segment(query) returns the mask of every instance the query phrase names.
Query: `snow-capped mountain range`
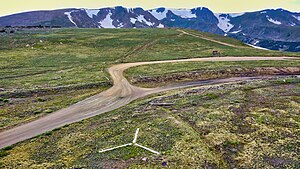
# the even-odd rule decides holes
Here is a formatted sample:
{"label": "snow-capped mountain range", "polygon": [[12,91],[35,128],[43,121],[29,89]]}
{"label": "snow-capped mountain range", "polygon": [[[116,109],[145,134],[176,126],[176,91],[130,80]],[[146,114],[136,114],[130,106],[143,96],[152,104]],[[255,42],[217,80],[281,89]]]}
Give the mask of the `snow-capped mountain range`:
{"label": "snow-capped mountain range", "polygon": [[273,10],[273,9],[254,12],[238,13],[225,14],[223,13],[214,13],[207,8],[201,7],[190,9],[176,9],[160,8],[149,10],[145,10],[141,8],[126,8],[119,6],[120,7],[95,9],[66,9],[47,11],[35,11],[16,14],[0,17],[0,26],[30,26],[34,25],[57,26],[67,27],[90,28],[179,28],[186,28],[228,36],[238,39],[248,44],[274,50],[293,51],[300,52],[300,13],[291,12],[286,10],[280,9]]}

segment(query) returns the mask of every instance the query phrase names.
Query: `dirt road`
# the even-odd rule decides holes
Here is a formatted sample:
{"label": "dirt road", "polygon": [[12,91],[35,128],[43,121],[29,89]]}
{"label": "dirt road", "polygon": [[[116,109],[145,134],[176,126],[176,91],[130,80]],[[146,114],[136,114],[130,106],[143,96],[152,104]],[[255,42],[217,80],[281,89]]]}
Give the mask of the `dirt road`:
{"label": "dirt road", "polygon": [[209,41],[220,44],[226,46],[237,48],[243,48],[242,46],[238,46],[223,42],[219,41],[203,36],[190,33],[187,32],[183,30],[177,30],[180,32],[187,35],[195,37]]}
{"label": "dirt road", "polygon": [[119,64],[111,67],[108,70],[113,80],[114,84],[110,89],[77,103],[69,107],[47,115],[29,123],[4,131],[0,133],[0,148],[2,148],[19,142],[33,137],[43,133],[68,124],[80,121],[84,119],[117,109],[125,105],[138,98],[140,98],[150,94],[176,89],[203,85],[225,83],[261,79],[267,79],[271,77],[242,77],[223,79],[184,83],[157,88],[148,89],[132,86],[123,75],[124,70],[136,66],[150,64],[178,62],[213,61],[238,61],[261,60],[280,60],[293,59],[289,57],[212,57],[208,58],[201,58],[176,60],[145,62]]}

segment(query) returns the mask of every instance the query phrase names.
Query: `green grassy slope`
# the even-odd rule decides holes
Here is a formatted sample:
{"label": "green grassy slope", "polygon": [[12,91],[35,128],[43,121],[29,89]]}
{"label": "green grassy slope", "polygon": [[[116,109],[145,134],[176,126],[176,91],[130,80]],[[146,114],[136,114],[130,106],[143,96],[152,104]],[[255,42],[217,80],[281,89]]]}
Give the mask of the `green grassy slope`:
{"label": "green grassy slope", "polygon": [[[298,98],[299,82],[295,84],[283,84],[283,87],[275,88],[271,87],[253,92],[247,92],[249,86],[239,88],[235,91],[228,89],[232,94],[225,98],[226,102],[221,104],[220,96],[224,95],[217,91],[210,93],[199,93],[184,99],[179,98],[171,92],[166,96],[175,97],[176,103],[173,108],[157,107],[148,107],[149,101],[156,101],[156,97],[137,101],[121,109],[77,123],[73,124],[5,149],[0,151],[0,166],[6,168],[43,168],[50,167],[59,168],[71,166],[76,167],[93,167],[130,166],[134,168],[149,167],[160,167],[162,161],[167,161],[168,166],[197,166],[208,167],[253,166],[257,163],[264,167],[261,159],[265,159],[270,162],[265,166],[272,166],[273,159],[287,160],[284,165],[293,167],[298,162],[292,154],[298,137],[297,132],[298,114],[292,115],[285,112],[294,112],[299,106]],[[72,104],[106,89],[112,85],[108,74],[104,70],[115,63],[202,57],[211,57],[212,50],[219,50],[223,56],[299,56],[299,53],[289,53],[274,51],[266,51],[251,48],[234,39],[208,34],[185,30],[189,32],[234,45],[238,47],[230,47],[184,34],[174,29],[59,29],[55,30],[31,31],[20,31],[13,35],[5,36],[0,36],[0,130],[27,122]],[[134,77],[140,75],[158,76],[163,74],[204,70],[226,69],[235,67],[278,66],[299,66],[299,61],[292,62],[246,62],[242,64],[233,62],[227,63],[181,63],[154,65],[130,69],[127,75]],[[130,141],[137,126],[141,128],[140,142],[163,153],[158,158],[136,148],[127,148],[106,154],[98,154],[97,150]],[[247,108],[240,110],[246,112],[250,111],[249,106],[257,107],[249,117],[255,120],[250,126],[256,129],[257,133],[242,135],[235,130],[242,124],[230,121],[236,118],[234,110],[229,110],[228,106],[241,106]],[[271,130],[280,132],[289,130],[291,136],[289,140],[282,140],[291,147],[282,150],[286,153],[284,157],[277,157],[271,146],[279,147],[282,138],[274,134]],[[290,120],[291,129],[274,120],[275,114],[267,114],[270,118],[273,126],[267,126],[263,108],[272,108],[280,103],[285,106],[276,108],[276,112],[282,113],[279,119],[283,121]],[[239,95],[256,96],[265,91],[266,104],[247,105],[248,100],[243,100]],[[260,134],[269,131],[267,137],[272,137],[271,141],[277,138],[278,143],[264,141],[265,135]],[[266,148],[261,150],[258,155],[251,151],[261,144]],[[284,99],[272,97],[280,93],[287,93]],[[258,143],[248,142],[248,137],[257,137]],[[211,136],[218,136],[217,142],[212,142]],[[262,156],[263,152],[274,153],[267,156]],[[220,105],[225,109],[214,112]],[[237,149],[237,153],[230,153],[231,148]],[[146,162],[141,161],[141,157],[147,157]],[[169,97],[162,96],[164,101],[168,101]],[[238,120],[244,120],[245,116],[240,116]],[[247,144],[243,150],[238,148]],[[217,130],[209,132],[209,128]],[[199,132],[204,128],[205,133]],[[204,103],[198,104],[198,100]],[[227,131],[232,132],[229,136]],[[222,157],[225,152],[226,158]]]}
{"label": "green grassy slope", "polygon": [[89,83],[107,81],[105,76],[109,77],[103,69],[123,58],[125,54],[129,52],[136,47],[154,38],[177,33],[174,31],[166,31],[166,32],[154,30],[134,30],[136,31],[128,30],[72,29],[62,29],[60,30],[53,30],[45,32],[36,31],[30,32],[20,32],[13,36],[0,37],[0,53],[1,65],[0,73],[1,75],[0,88],[26,88],[59,86],[64,85]]}
{"label": "green grassy slope", "polygon": [[[176,35],[177,31],[163,31],[152,29],[139,30],[91,29],[57,29],[59,30],[37,31],[20,31],[13,35],[5,36],[0,36],[0,98],[6,101],[0,101],[0,130],[6,127],[10,127],[25,122],[29,121],[67,106],[92,95],[100,92],[112,85],[108,74],[104,69],[113,64],[121,62],[122,58],[136,48],[157,37]],[[35,101],[39,98],[45,98],[44,101]],[[62,96],[70,95],[70,97],[62,97]]]}
{"label": "green grassy slope", "polygon": [[[263,55],[267,56],[276,55],[280,56],[285,55],[298,55],[294,53],[285,53],[273,51],[264,51],[250,48],[238,41],[230,38],[216,36],[211,34],[197,33],[215,39],[238,46],[236,49],[187,35],[183,35],[180,31],[172,29],[58,29],[56,30],[41,30],[19,31],[12,35],[4,36],[0,36],[0,98],[7,102],[0,101],[0,130],[6,127],[17,125],[24,122],[32,120],[38,117],[67,106],[75,102],[83,99],[91,95],[96,91],[101,92],[112,84],[105,69],[114,64],[124,62],[129,62],[199,57],[210,57],[213,50],[218,50],[224,55],[231,55],[235,56],[246,55]],[[63,101],[60,96],[67,95],[67,91],[73,93],[72,96],[79,99],[66,98]],[[35,102],[39,97],[46,98],[44,102]],[[29,103],[28,100],[34,100]],[[90,94],[83,94],[85,92]]]}
{"label": "green grassy slope", "polygon": [[[134,102],[118,110],[76,123],[64,127],[18,144],[14,147],[9,147],[1,151],[0,166],[8,168],[113,168],[160,168],[165,161],[169,168],[288,168],[296,168],[300,165],[299,156],[299,95],[300,90],[299,79],[279,79],[274,81],[256,82],[245,84],[239,84],[216,86],[210,86],[165,93]],[[128,147],[101,154],[99,150],[131,142],[137,127],[141,129],[138,142],[162,153],[158,157],[137,147]],[[175,104],[170,106],[150,106],[150,102],[159,103],[166,102]]]}
{"label": "green grassy slope", "polygon": [[[186,31],[220,41],[233,44],[236,48],[225,46],[199,38],[183,34],[179,31],[174,29],[59,29],[55,30],[41,30],[19,31],[12,35],[4,36],[0,36],[0,97],[7,102],[0,102],[0,130],[6,127],[14,126],[67,106],[75,102],[83,99],[91,95],[97,91],[99,92],[112,85],[110,78],[105,69],[114,64],[124,62],[129,62],[201,57],[210,57],[213,50],[218,50],[225,56],[229,55],[234,56],[266,56],[299,55],[295,53],[285,53],[274,51],[264,51],[251,48],[234,39],[215,35],[187,30]],[[76,98],[75,101],[70,98],[61,101],[61,96],[67,94],[66,91],[73,93]],[[39,97],[46,97],[45,101],[41,102],[29,102],[25,100],[35,100]],[[83,91],[91,94],[82,95]],[[82,90],[77,92],[78,89]]]}
{"label": "green grassy slope", "polygon": [[210,57],[213,50],[217,50],[226,56],[243,56],[300,55],[296,53],[285,53],[274,51],[267,51],[259,50],[248,47],[233,39],[214,35],[201,33],[206,36],[242,47],[243,48],[236,48],[225,46],[195,37],[180,34],[178,31],[171,29],[122,29],[118,30],[110,29],[58,29],[60,30],[38,31],[22,31],[10,36],[0,36],[0,87],[5,89],[46,87],[88,83],[107,81],[106,77],[109,76],[103,70],[112,64],[120,62],[129,62],[155,60],[160,60],[197,57]]}

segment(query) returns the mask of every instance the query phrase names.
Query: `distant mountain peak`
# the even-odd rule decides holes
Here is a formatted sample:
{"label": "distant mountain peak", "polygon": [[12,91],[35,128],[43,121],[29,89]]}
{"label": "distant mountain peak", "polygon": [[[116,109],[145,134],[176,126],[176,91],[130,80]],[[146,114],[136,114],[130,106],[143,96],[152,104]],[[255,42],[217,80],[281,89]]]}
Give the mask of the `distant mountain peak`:
{"label": "distant mountain peak", "polygon": [[176,9],[161,7],[149,10],[145,10],[139,7],[133,8],[126,8],[122,6],[91,9],[82,8],[78,9],[74,8],[48,11],[35,11],[22,13],[0,17],[0,27],[9,26],[30,26],[37,25],[69,27],[88,28],[158,28],[171,27],[193,29],[233,37],[249,44],[277,50],[300,51],[300,13],[293,13],[281,8],[277,9],[268,9],[255,12],[237,13],[216,13],[205,7],[197,7],[190,9]]}

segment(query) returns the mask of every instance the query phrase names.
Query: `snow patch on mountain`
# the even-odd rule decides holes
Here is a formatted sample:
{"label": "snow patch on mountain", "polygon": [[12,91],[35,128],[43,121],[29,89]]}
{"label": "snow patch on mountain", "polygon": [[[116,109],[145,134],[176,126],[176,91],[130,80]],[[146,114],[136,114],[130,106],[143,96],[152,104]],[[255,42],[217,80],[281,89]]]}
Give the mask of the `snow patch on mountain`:
{"label": "snow patch on mountain", "polygon": [[130,22],[133,24],[135,24],[137,20],[136,18],[130,18]]}
{"label": "snow patch on mountain", "polygon": [[280,21],[274,20],[271,18],[270,18],[267,20],[275,24],[280,25],[282,24]]}
{"label": "snow patch on mountain", "polygon": [[293,17],[299,21],[300,21],[300,16],[295,16],[294,14]]}
{"label": "snow patch on mountain", "polygon": [[74,22],[71,15],[72,11],[68,12],[63,13],[66,15],[67,15],[67,16],[71,23],[72,23],[77,27],[78,27],[76,23]]}
{"label": "snow patch on mountain", "polygon": [[133,9],[131,8],[126,8],[127,12],[128,13],[132,13],[133,11]]}
{"label": "snow patch on mountain", "polygon": [[123,23],[119,23],[117,27],[118,28],[123,28],[124,24]]}
{"label": "snow patch on mountain", "polygon": [[197,17],[195,13],[194,14],[191,10],[185,9],[170,9],[171,12],[176,15],[181,17],[182,18],[195,18]]}
{"label": "snow patch on mountain", "polygon": [[149,11],[156,19],[161,20],[167,17],[166,15],[167,15],[168,10],[164,9],[163,8],[163,12],[161,9],[152,9],[154,10],[149,10]]}
{"label": "snow patch on mountain", "polygon": [[100,10],[98,9],[85,9],[86,14],[91,18],[93,19],[94,14],[96,17],[97,15],[98,14]]}
{"label": "snow patch on mountain", "polygon": [[105,18],[101,21],[99,23],[102,28],[116,28],[113,24],[112,22],[114,21],[111,19],[112,14],[110,11],[106,16],[106,18]]}
{"label": "snow patch on mountain", "polygon": [[243,30],[240,30],[231,32],[229,33],[236,34],[242,31]]}
{"label": "snow patch on mountain", "polygon": [[215,15],[219,22],[217,26],[222,30],[227,33],[228,32],[235,26],[230,23],[230,18],[229,20],[228,15],[224,14],[220,14],[216,13],[213,15]]}
{"label": "snow patch on mountain", "polygon": [[229,14],[229,15],[234,18],[235,17],[241,16],[245,14],[246,13],[233,13]]}
{"label": "snow patch on mountain", "polygon": [[247,45],[257,49],[265,50],[269,50],[269,49],[257,46],[251,44],[247,44]]}
{"label": "snow patch on mountain", "polygon": [[254,40],[256,41],[252,44],[255,45],[257,44],[261,41],[258,40]]}
{"label": "snow patch on mountain", "polygon": [[148,26],[152,26],[156,23],[153,23],[145,19],[144,15],[139,15],[137,19],[139,22],[147,24]]}
{"label": "snow patch on mountain", "polygon": [[281,25],[282,23],[279,21],[275,20],[271,18],[267,15],[266,17],[268,21],[272,23],[277,25]]}
{"label": "snow patch on mountain", "polygon": [[159,28],[164,28],[164,25],[162,24],[160,24],[156,27]]}

